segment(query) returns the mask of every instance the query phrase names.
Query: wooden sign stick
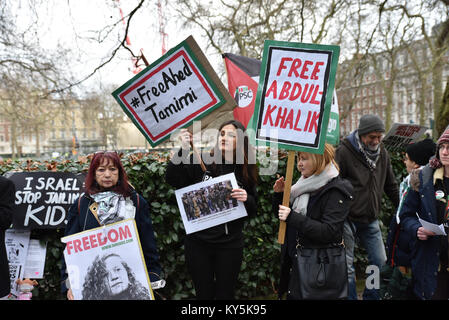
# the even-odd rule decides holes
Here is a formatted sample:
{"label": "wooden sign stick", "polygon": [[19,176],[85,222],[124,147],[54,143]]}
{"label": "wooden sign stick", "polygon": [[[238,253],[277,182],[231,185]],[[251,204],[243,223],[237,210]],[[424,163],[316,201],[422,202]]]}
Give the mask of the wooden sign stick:
{"label": "wooden sign stick", "polygon": [[[284,186],[283,200],[282,205],[285,206],[289,206],[292,181],[294,164],[295,164],[295,151],[291,150],[289,150],[288,155],[288,159],[286,172],[286,176]],[[286,229],[286,222],[284,221],[280,221],[278,236],[278,243],[283,244],[284,244],[285,235]]]}
{"label": "wooden sign stick", "polygon": [[193,141],[190,142],[191,146],[194,153],[198,159],[200,163],[201,169],[202,167],[203,172],[206,172],[207,170],[204,163],[203,162],[200,154],[196,147],[194,146]]}

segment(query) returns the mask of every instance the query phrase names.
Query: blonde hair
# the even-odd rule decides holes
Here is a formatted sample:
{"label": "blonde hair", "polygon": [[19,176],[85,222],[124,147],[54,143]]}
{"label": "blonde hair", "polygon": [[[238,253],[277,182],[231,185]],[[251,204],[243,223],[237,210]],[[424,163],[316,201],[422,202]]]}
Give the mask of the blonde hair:
{"label": "blonde hair", "polygon": [[301,154],[301,153],[306,154],[312,159],[313,165],[313,174],[317,175],[323,172],[326,167],[332,162],[339,172],[339,168],[338,165],[335,160],[335,149],[331,144],[325,143],[324,149],[324,153],[323,154],[319,154],[304,152],[297,152],[298,160]]}

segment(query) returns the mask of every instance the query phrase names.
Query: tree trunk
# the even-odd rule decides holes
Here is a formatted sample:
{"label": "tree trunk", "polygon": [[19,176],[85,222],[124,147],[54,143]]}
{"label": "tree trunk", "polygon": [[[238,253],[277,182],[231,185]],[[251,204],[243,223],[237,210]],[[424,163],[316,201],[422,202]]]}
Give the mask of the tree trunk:
{"label": "tree trunk", "polygon": [[438,115],[435,122],[435,127],[437,134],[436,138],[437,137],[439,137],[449,125],[449,79],[448,77],[446,84],[445,90],[443,96],[440,106],[439,114]]}

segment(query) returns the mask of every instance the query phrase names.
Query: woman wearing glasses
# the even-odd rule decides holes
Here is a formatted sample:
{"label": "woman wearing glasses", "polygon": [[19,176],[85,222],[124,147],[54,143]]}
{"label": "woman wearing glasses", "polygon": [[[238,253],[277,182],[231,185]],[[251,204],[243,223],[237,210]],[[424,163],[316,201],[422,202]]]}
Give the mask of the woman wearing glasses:
{"label": "woman wearing glasses", "polygon": [[[140,195],[129,185],[126,173],[117,152],[98,152],[93,156],[85,181],[85,192],[71,207],[68,213],[68,222],[65,231],[65,236],[71,235],[82,231],[117,222],[126,219],[131,218],[135,219],[145,260],[149,273],[150,282],[154,282],[160,279],[161,268],[159,264],[159,258],[147,201]],[[67,279],[67,274],[64,266],[62,273],[62,279]],[[68,299],[73,299],[70,288],[67,292]]]}
{"label": "woman wearing glasses", "polygon": [[[205,172],[193,154],[189,154],[193,135],[186,130],[182,130],[180,136],[182,147],[167,165],[166,180],[169,184],[178,189],[200,182],[208,175],[215,177],[234,172],[239,188],[231,190],[230,198],[243,202],[249,217],[256,216],[257,200],[256,187],[258,176],[254,153],[248,141],[244,126],[239,122],[234,120],[223,123],[220,127],[216,145],[211,152],[202,154],[201,157],[207,171]],[[234,299],[234,291],[243,258],[243,230],[245,218],[241,218],[197,232],[186,235],[184,244],[187,268],[193,280],[197,299]]]}

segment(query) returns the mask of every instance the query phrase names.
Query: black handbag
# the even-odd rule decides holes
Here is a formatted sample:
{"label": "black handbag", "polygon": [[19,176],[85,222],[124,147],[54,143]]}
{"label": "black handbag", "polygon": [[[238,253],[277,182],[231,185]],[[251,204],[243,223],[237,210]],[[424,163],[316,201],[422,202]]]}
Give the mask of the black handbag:
{"label": "black handbag", "polygon": [[299,290],[296,294],[299,299],[319,300],[326,299],[346,299],[348,295],[348,280],[345,248],[343,243],[333,245],[326,247],[303,247],[298,243],[296,250],[296,265],[298,274],[298,282],[294,291]]}

